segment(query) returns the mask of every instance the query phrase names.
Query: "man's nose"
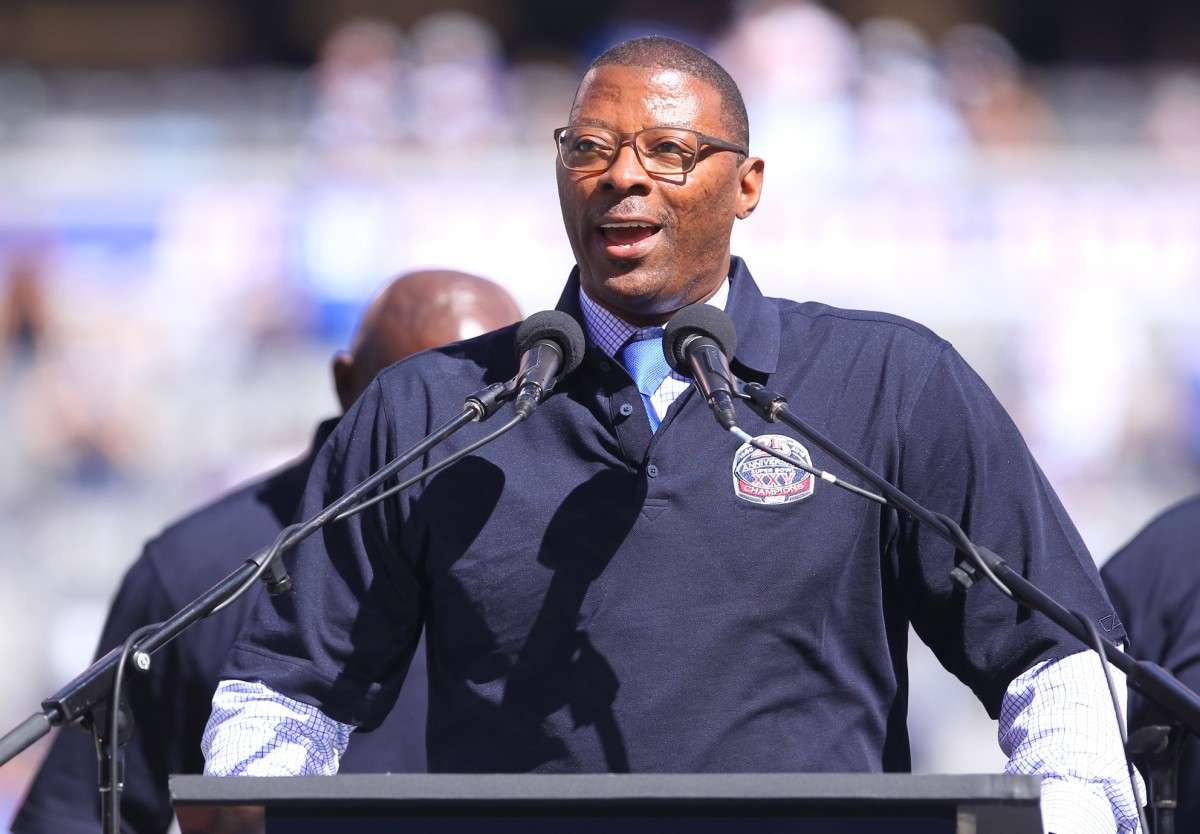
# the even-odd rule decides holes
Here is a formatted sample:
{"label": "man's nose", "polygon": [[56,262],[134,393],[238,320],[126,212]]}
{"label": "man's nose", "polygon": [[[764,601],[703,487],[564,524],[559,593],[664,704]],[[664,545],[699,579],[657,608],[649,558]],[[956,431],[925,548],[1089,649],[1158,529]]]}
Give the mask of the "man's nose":
{"label": "man's nose", "polygon": [[618,190],[627,191],[639,187],[648,188],[651,179],[642,164],[631,141],[627,142],[617,148],[616,154],[611,165],[604,174],[604,180],[612,187]]}

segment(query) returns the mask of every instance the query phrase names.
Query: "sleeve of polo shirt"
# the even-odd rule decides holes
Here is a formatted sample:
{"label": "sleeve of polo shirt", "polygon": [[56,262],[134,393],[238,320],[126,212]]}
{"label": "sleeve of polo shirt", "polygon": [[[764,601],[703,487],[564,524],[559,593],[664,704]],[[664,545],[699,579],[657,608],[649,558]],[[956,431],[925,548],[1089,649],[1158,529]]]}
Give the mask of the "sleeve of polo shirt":
{"label": "sleeve of polo shirt", "polygon": [[[412,566],[401,557],[400,503],[409,497],[404,494],[387,498],[354,515],[324,525],[284,558],[295,587],[280,596],[263,594],[237,639],[221,678],[261,683],[289,699],[318,707],[328,717],[341,724],[372,729],[379,725],[396,700],[420,633],[419,584]],[[311,519],[408,448],[393,431],[391,411],[405,392],[394,392],[388,401],[377,378],[341,421],[317,455],[298,512],[298,518]],[[426,427],[417,424],[408,430],[420,437]]]}
{"label": "sleeve of polo shirt", "polygon": [[[1125,638],[1103,589],[1092,557],[1011,419],[987,387],[951,346],[944,343],[924,382],[901,414],[899,487],[927,509],[955,518],[975,544],[998,553],[1013,569],[1065,607],[1085,613],[1110,642]],[[896,558],[898,581],[915,629],[947,669],[972,688],[993,718],[998,717],[1007,684],[1040,661],[1068,656],[1085,647],[1043,615],[1018,606],[984,579],[964,594],[952,585],[949,574],[955,563],[955,549],[917,522],[902,516]]]}
{"label": "sleeve of polo shirt", "polygon": [[[1038,773],[1049,780],[1048,801],[1057,820],[1063,809],[1088,807],[1089,785],[1102,774],[1110,792],[1098,791],[1095,811],[1108,820],[1105,829],[1126,831],[1133,798],[1114,761],[1115,720],[1101,684],[1058,686],[1077,661],[1049,663],[1083,652],[1085,646],[1043,615],[1016,605],[985,579],[963,594],[948,579],[955,562],[955,549],[910,519],[904,518],[897,548],[897,573],[913,626],[947,669],[972,688],[993,718],[1000,718],[1002,704],[1013,713],[1003,715],[1001,739],[1015,771]],[[906,413],[901,414],[899,486],[925,508],[955,518],[973,542],[999,554],[1011,568],[1067,608],[1089,616],[1106,640],[1117,641],[1125,637],[1101,584],[1095,564],[1064,509],[1011,419],[983,382],[950,346],[945,344]],[[1061,692],[1076,703],[1091,703],[1098,723],[1107,711],[1112,733],[1086,733],[1086,723],[1063,714]],[[1056,751],[1051,760],[1042,757],[1046,750]]]}

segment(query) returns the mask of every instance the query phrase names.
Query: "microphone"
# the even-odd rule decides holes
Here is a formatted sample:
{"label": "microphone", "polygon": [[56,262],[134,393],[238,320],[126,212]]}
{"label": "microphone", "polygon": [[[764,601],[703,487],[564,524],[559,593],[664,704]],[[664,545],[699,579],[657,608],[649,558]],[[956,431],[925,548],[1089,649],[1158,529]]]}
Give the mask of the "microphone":
{"label": "microphone", "polygon": [[706,400],[719,424],[727,430],[734,429],[736,422],[733,399],[733,377],[727,357],[736,351],[736,333],[733,323],[724,312],[711,305],[700,303],[687,306],[676,312],[664,328],[663,343],[664,354],[671,367],[679,374],[691,378]]}
{"label": "microphone", "polygon": [[520,359],[520,367],[515,382],[517,393],[515,406],[519,419],[525,419],[530,415],[559,380],[574,371],[581,363],[585,349],[585,339],[581,327],[573,317],[561,311],[552,310],[534,313],[522,322],[515,335],[516,354]]}

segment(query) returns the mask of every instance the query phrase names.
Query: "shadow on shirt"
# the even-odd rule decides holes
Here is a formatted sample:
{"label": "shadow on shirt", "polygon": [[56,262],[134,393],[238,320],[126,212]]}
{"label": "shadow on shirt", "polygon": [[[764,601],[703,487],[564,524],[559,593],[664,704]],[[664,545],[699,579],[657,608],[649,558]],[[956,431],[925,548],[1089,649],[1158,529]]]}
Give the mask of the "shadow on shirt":
{"label": "shadow on shirt", "polygon": [[[590,588],[603,573],[631,529],[644,501],[645,485],[635,473],[606,469],[566,494],[545,527],[539,523],[555,486],[548,484],[542,496],[501,496],[506,477],[496,466],[477,458],[467,458],[439,475],[425,491],[412,515],[423,520],[422,540],[429,657],[430,698],[428,748],[431,772],[521,772],[630,771],[628,752],[613,707],[621,684],[616,672],[589,636],[584,604]],[[511,505],[526,499],[531,513],[523,517]],[[594,740],[574,735],[591,727]],[[570,750],[562,736],[571,734]]]}

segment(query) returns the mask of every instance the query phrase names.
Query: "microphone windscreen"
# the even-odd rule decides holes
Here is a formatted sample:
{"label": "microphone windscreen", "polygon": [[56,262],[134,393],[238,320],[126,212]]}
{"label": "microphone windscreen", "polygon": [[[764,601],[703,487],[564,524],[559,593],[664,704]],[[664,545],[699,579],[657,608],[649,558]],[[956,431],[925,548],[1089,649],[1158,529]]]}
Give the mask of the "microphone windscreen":
{"label": "microphone windscreen", "polygon": [[697,303],[683,308],[676,312],[664,328],[663,343],[664,354],[672,369],[685,376],[691,375],[684,349],[692,336],[706,337],[713,340],[728,358],[736,352],[736,330],[729,316],[723,311],[709,304]]}
{"label": "microphone windscreen", "polygon": [[585,338],[581,327],[577,321],[567,313],[556,310],[548,310],[535,313],[526,318],[517,329],[515,336],[516,357],[520,362],[527,351],[540,341],[547,340],[554,342],[561,350],[563,357],[562,364],[554,378],[558,380],[573,372],[581,364],[585,349]]}

